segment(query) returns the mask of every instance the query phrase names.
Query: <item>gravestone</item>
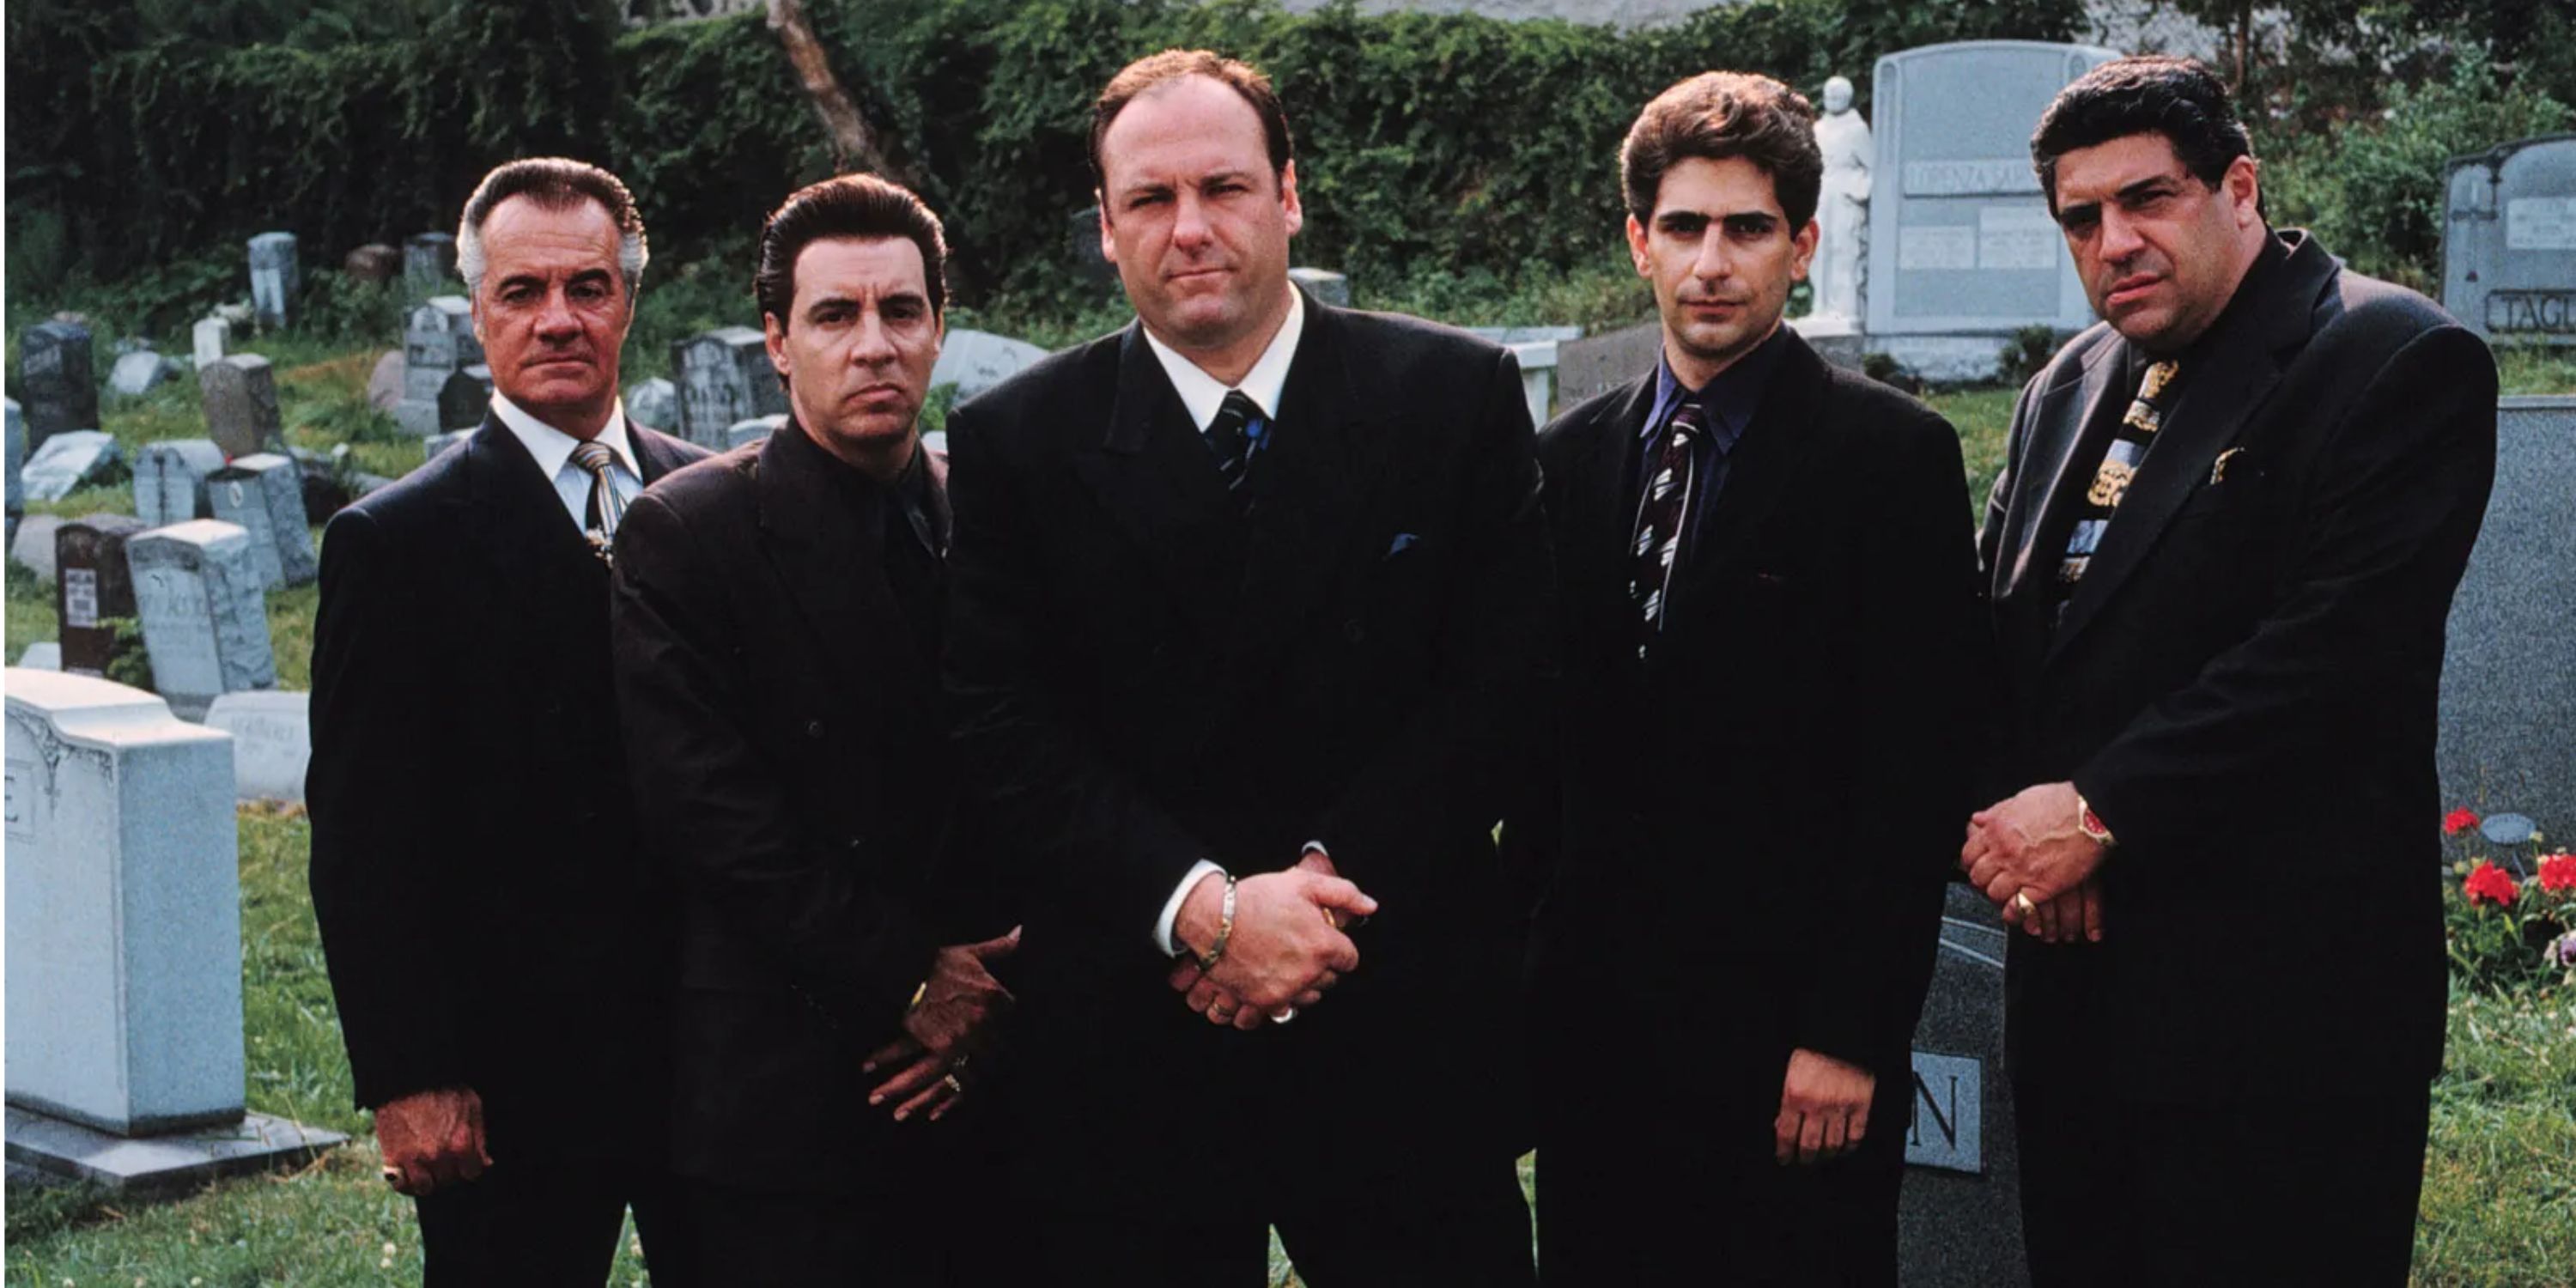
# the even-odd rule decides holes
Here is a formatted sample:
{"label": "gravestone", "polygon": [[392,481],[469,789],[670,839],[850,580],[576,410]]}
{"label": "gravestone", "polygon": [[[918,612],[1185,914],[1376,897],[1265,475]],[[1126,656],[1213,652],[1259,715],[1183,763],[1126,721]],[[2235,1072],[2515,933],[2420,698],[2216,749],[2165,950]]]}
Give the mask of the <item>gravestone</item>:
{"label": "gravestone", "polygon": [[150,526],[130,515],[90,514],[61,525],[56,536],[57,585],[55,598],[63,670],[104,677],[117,651],[116,619],[133,619],[137,614],[125,550],[130,538]]}
{"label": "gravestone", "polygon": [[477,364],[452,373],[443,385],[437,401],[438,428],[442,431],[469,429],[479,425],[490,408],[493,394],[491,376],[487,366]]}
{"label": "gravestone", "polygon": [[424,452],[423,461],[433,459],[446,449],[460,445],[469,439],[477,431],[468,429],[445,432],[433,435],[423,441]]}
{"label": "gravestone", "polygon": [[292,320],[302,286],[297,238],[288,232],[270,232],[251,237],[248,242],[249,273],[254,315],[262,330],[280,328]]}
{"label": "gravestone", "polygon": [[2531,815],[2554,838],[2576,835],[2576,757],[2567,750],[2568,731],[2576,728],[2576,637],[2567,627],[2576,617],[2576,435],[2576,395],[2504,398],[2499,409],[2496,473],[2483,527],[2451,606],[2440,695],[2439,765],[2445,807],[2468,806],[2483,814],[2508,811]]}
{"label": "gravestone", "polygon": [[461,296],[448,295],[432,298],[409,312],[405,333],[403,398],[394,410],[397,421],[406,432],[422,438],[452,426],[442,426],[440,399],[453,375],[483,362],[483,352],[472,331],[471,305]]}
{"label": "gravestone", "polygon": [[678,401],[677,388],[668,378],[654,377],[630,385],[623,396],[623,411],[630,422],[668,433],[676,433],[678,424]]}
{"label": "gravestone", "polygon": [[407,237],[403,250],[403,272],[406,301],[415,305],[434,297],[453,293],[460,280],[457,271],[457,249],[453,235],[442,232],[426,232]]}
{"label": "gravestone", "polygon": [[1351,298],[1348,278],[1343,274],[1332,270],[1310,267],[1290,268],[1289,275],[1292,282],[1302,287],[1315,299],[1324,304],[1346,308],[1350,306]]}
{"label": "gravestone", "polygon": [[240,800],[279,800],[301,803],[304,799],[304,781],[311,754],[309,692],[266,691],[225,694],[215,700],[204,722],[207,727],[232,734],[235,791]]}
{"label": "gravestone", "polygon": [[41,641],[28,644],[16,665],[21,668],[54,671],[63,670],[61,645],[56,641]]}
{"label": "gravestone", "polygon": [[303,493],[304,469],[296,460],[269,452],[240,457],[208,478],[211,517],[241,527],[250,537],[252,564],[263,588],[300,585],[313,581],[318,572]]}
{"label": "gravestone", "polygon": [[2453,160],[2445,166],[2444,306],[2467,326],[2494,339],[2555,345],[2576,344],[2576,133],[2515,140],[2478,155]]}
{"label": "gravestone", "polygon": [[199,719],[222,693],[275,687],[276,673],[250,535],[238,525],[214,520],[197,520],[142,532],[126,543],[136,602],[157,691],[183,719]]}
{"label": "gravestone", "polygon": [[222,450],[209,439],[161,440],[144,446],[137,455],[133,477],[134,512],[149,526],[160,526],[210,516],[207,477],[225,466]]}
{"label": "gravestone", "polygon": [[109,386],[112,391],[125,397],[138,397],[179,375],[179,364],[149,349],[124,353],[111,368]]}
{"label": "gravestone", "polygon": [[63,519],[53,515],[32,515],[23,519],[11,541],[10,560],[30,569],[39,585],[49,587],[56,582],[56,538]]}
{"label": "gravestone", "polygon": [[1661,356],[1662,334],[1660,321],[1652,321],[1557,344],[1556,407],[1566,410],[1598,394],[1628,385],[1652,372]]}
{"label": "gravestone", "polygon": [[1909,1288],[2015,1288],[2028,1282],[2021,1241],[2017,1140],[2008,1078],[2004,1066],[2004,963],[2008,933],[1995,909],[1974,889],[1955,882],[1948,887],[1934,975],[1913,1042],[1912,1105],[1899,1210],[1901,1282]]}
{"label": "gravestone", "polygon": [[1878,158],[1868,213],[1865,326],[1873,350],[1886,351],[1925,378],[1954,381],[1992,374],[2002,345],[2018,329],[2042,324],[2068,333],[2090,325],[2094,317],[2028,155],[2034,126],[2060,88],[2118,54],[2111,49],[2024,41],[1971,41],[1909,49],[1881,58],[1876,64],[1870,129]]}
{"label": "gravestone", "polygon": [[673,362],[680,406],[679,436],[712,450],[724,451],[728,429],[741,421],[788,410],[784,389],[767,357],[762,331],[737,326],[716,329],[674,343]]}
{"label": "gravestone", "polygon": [[44,502],[58,501],[81,486],[104,477],[122,459],[120,447],[110,435],[96,430],[79,430],[58,434],[46,440],[22,466],[22,487],[27,498]]}
{"label": "gravestone", "polygon": [[353,249],[343,258],[343,274],[354,281],[380,284],[390,281],[405,268],[403,252],[394,247],[380,243],[369,243]]}
{"label": "gravestone", "polygon": [[784,412],[767,416],[748,419],[729,427],[726,434],[725,446],[727,450],[762,441],[788,423],[789,417]]}
{"label": "gravestone", "polygon": [[370,406],[389,415],[395,413],[403,397],[406,380],[406,365],[404,353],[398,349],[384,352],[371,369],[367,395]]}
{"label": "gravestone", "polygon": [[266,357],[255,354],[233,354],[200,370],[199,379],[204,411],[210,437],[230,459],[267,451],[284,442],[273,368]]}
{"label": "gravestone", "polygon": [[194,323],[192,330],[192,354],[195,366],[200,370],[226,357],[230,341],[231,323],[221,316],[209,316]]}
{"label": "gravestone", "polygon": [[1556,406],[1555,389],[1560,345],[1584,336],[1580,326],[1528,326],[1520,327],[1467,327],[1468,332],[1510,348],[1519,366],[1525,398],[1534,427],[1547,424]]}
{"label": "gravestone", "polygon": [[24,512],[23,480],[22,473],[27,454],[26,429],[21,406],[13,399],[5,399],[5,406],[5,460],[6,478],[5,513],[10,537],[14,538],[16,527]]}
{"label": "gravestone", "polygon": [[19,377],[29,450],[37,448],[55,434],[98,427],[98,397],[92,362],[92,335],[85,325],[57,318],[27,329],[19,339]]}
{"label": "gravestone", "polygon": [[124,1136],[238,1121],[245,1107],[236,828],[229,736],[183,723],[154,695],[93,677],[13,669],[6,683],[7,996],[10,1049],[5,1072],[8,1104]]}
{"label": "gravestone", "polygon": [[933,387],[945,384],[956,386],[956,397],[960,402],[996,385],[1047,355],[1048,351],[1032,343],[975,330],[959,328],[948,331],[929,381]]}

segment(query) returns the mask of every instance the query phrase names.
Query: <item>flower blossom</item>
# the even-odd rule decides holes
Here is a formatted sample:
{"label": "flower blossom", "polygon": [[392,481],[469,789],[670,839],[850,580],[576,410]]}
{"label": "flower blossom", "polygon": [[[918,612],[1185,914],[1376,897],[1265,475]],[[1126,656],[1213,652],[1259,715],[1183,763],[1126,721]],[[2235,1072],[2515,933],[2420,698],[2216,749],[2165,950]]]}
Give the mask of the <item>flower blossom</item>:
{"label": "flower blossom", "polygon": [[2489,861],[2481,861],[2463,882],[2463,890],[2471,903],[2490,902],[2502,905],[2511,903],[2516,897],[2517,887],[2512,877]]}
{"label": "flower blossom", "polygon": [[2538,880],[2543,890],[2555,893],[2576,890],[2576,853],[2562,852],[2542,857],[2538,869]]}
{"label": "flower blossom", "polygon": [[2445,815],[2441,825],[2446,835],[2460,835],[2478,826],[2480,819],[2476,813],[2465,808],[2457,808]]}

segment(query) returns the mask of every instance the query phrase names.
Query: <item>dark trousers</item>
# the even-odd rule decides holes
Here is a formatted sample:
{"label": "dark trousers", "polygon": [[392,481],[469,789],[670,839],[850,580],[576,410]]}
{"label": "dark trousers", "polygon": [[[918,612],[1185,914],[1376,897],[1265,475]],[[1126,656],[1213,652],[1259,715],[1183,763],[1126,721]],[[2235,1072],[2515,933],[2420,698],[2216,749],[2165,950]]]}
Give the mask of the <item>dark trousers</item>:
{"label": "dark trousers", "polygon": [[672,1269],[673,1195],[668,1177],[639,1175],[632,1164],[519,1156],[495,1165],[477,1180],[445,1188],[415,1201],[425,1258],[424,1288],[597,1288],[607,1280],[630,1205],[647,1262],[659,1288],[684,1288],[695,1281]]}
{"label": "dark trousers", "polygon": [[1512,1164],[1506,1160],[1463,1190],[1445,1185],[1411,1193],[1339,1194],[1328,1177],[1284,1186],[1266,1216],[1257,1210],[1215,1219],[1179,1219],[1153,1214],[1040,1209],[1033,1224],[1035,1258],[1012,1283],[1114,1283],[1123,1288],[1225,1288],[1268,1284],[1268,1230],[1274,1224],[1301,1283],[1318,1288],[1533,1288],[1529,1212]]}
{"label": "dark trousers", "polygon": [[909,1195],[760,1190],[692,1180],[684,1182],[679,1257],[691,1285],[796,1285],[800,1288],[942,1288],[979,1282],[967,1269],[977,1241],[1009,1236],[1008,1231],[975,1230],[965,1222],[978,1210],[990,1211],[990,1197],[942,1186]]}
{"label": "dark trousers", "polygon": [[2420,1086],[2395,1095],[2305,1095],[2277,1100],[2187,1105],[2147,1103],[2094,1095],[2079,1088],[2015,1085],[2024,1229],[2034,1288],[2329,1283],[2345,1288],[2404,1285],[2408,1278],[2429,1114],[2429,1088]]}

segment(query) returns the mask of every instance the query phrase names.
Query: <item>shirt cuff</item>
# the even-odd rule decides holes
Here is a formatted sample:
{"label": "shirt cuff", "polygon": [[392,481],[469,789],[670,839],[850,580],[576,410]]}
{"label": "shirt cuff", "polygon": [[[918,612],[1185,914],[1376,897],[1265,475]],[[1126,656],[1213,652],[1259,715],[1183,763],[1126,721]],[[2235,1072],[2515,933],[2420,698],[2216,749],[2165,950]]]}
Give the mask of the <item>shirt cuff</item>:
{"label": "shirt cuff", "polygon": [[1187,896],[1204,877],[1212,874],[1223,875],[1224,869],[1212,862],[1202,859],[1193,866],[1172,892],[1161,912],[1154,933],[1154,943],[1166,956],[1177,957],[1183,954],[1174,937],[1177,916]]}

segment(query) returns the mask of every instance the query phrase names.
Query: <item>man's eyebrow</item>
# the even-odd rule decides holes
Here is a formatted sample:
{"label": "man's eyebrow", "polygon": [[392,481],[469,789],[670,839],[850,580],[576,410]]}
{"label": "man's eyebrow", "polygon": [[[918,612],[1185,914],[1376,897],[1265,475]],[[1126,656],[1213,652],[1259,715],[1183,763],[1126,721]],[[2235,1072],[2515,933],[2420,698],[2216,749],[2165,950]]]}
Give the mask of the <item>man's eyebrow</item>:
{"label": "man's eyebrow", "polygon": [[2122,188],[2114,195],[2125,204],[2155,194],[2153,190],[2160,186],[2178,186],[2177,176],[2169,175],[2153,176],[2133,183]]}

